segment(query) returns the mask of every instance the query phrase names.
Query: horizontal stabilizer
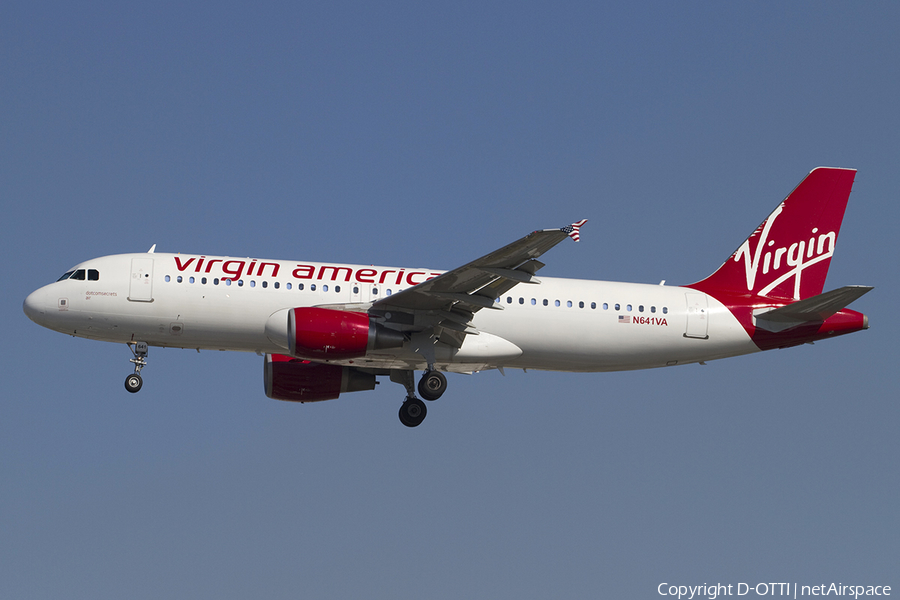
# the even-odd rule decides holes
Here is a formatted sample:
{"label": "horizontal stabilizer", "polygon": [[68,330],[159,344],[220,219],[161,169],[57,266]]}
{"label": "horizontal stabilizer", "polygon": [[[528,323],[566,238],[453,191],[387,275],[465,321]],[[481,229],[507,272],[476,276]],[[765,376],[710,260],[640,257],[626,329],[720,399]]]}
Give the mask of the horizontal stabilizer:
{"label": "horizontal stabilizer", "polygon": [[771,331],[779,331],[811,321],[823,321],[845,308],[852,302],[873,289],[869,286],[847,286],[827,292],[781,307],[769,310],[764,309],[760,312],[754,312],[756,326]]}

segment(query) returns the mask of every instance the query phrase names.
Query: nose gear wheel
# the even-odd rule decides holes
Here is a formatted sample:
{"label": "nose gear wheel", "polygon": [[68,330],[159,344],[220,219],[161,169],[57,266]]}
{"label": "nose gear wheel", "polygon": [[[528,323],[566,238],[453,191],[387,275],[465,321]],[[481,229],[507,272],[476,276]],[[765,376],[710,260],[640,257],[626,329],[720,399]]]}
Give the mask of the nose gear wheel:
{"label": "nose gear wheel", "polygon": [[129,360],[134,364],[134,373],[126,377],[124,385],[127,391],[131,393],[136,393],[142,388],[142,379],[140,375],[141,369],[147,365],[148,345],[146,342],[134,342],[129,344],[129,348],[135,357]]}
{"label": "nose gear wheel", "polygon": [[142,385],[142,380],[141,376],[136,373],[128,375],[125,380],[125,386],[126,390],[132,393],[136,393],[141,389]]}

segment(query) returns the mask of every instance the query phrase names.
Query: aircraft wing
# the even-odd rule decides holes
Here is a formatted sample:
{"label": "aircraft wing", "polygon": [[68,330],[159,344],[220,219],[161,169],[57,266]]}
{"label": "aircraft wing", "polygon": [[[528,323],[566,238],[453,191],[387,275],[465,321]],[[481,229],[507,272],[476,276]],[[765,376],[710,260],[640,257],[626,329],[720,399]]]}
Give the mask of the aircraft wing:
{"label": "aircraft wing", "polygon": [[535,231],[516,241],[471,262],[415,286],[376,301],[372,307],[373,311],[399,310],[404,311],[436,311],[461,312],[460,316],[470,315],[483,308],[503,309],[495,300],[519,283],[540,283],[534,276],[535,272],[544,266],[537,258],[567,237],[579,240],[579,229],[587,220],[583,220],[566,227]]}

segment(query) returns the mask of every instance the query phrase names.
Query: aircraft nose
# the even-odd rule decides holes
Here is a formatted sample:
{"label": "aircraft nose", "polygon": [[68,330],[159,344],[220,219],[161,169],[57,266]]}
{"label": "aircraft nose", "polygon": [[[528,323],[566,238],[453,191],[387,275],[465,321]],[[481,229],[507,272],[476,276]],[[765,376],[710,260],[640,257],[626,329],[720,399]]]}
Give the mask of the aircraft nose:
{"label": "aircraft nose", "polygon": [[23,304],[23,310],[26,315],[30,319],[36,323],[41,324],[45,317],[47,311],[46,300],[46,295],[43,289],[39,289],[29,295],[25,300]]}

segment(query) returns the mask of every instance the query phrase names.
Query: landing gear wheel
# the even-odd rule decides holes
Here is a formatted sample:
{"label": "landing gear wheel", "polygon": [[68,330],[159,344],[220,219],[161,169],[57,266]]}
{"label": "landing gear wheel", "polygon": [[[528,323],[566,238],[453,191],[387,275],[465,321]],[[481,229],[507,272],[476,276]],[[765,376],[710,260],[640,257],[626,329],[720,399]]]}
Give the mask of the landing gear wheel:
{"label": "landing gear wheel", "polygon": [[402,424],[410,428],[419,426],[425,418],[427,413],[425,403],[415,397],[406,399],[400,408],[399,417]]}
{"label": "landing gear wheel", "polygon": [[134,357],[129,361],[134,364],[134,373],[126,377],[125,384],[126,390],[131,393],[136,393],[142,388],[142,379],[140,375],[142,368],[146,366],[149,346],[146,342],[130,342],[128,345]]}
{"label": "landing gear wheel", "polygon": [[432,401],[438,399],[447,390],[447,381],[445,376],[441,372],[432,370],[424,373],[418,384],[418,393],[426,400]]}
{"label": "landing gear wheel", "polygon": [[142,378],[136,373],[126,376],[125,383],[125,387],[128,392],[135,393],[141,389],[142,385]]}

